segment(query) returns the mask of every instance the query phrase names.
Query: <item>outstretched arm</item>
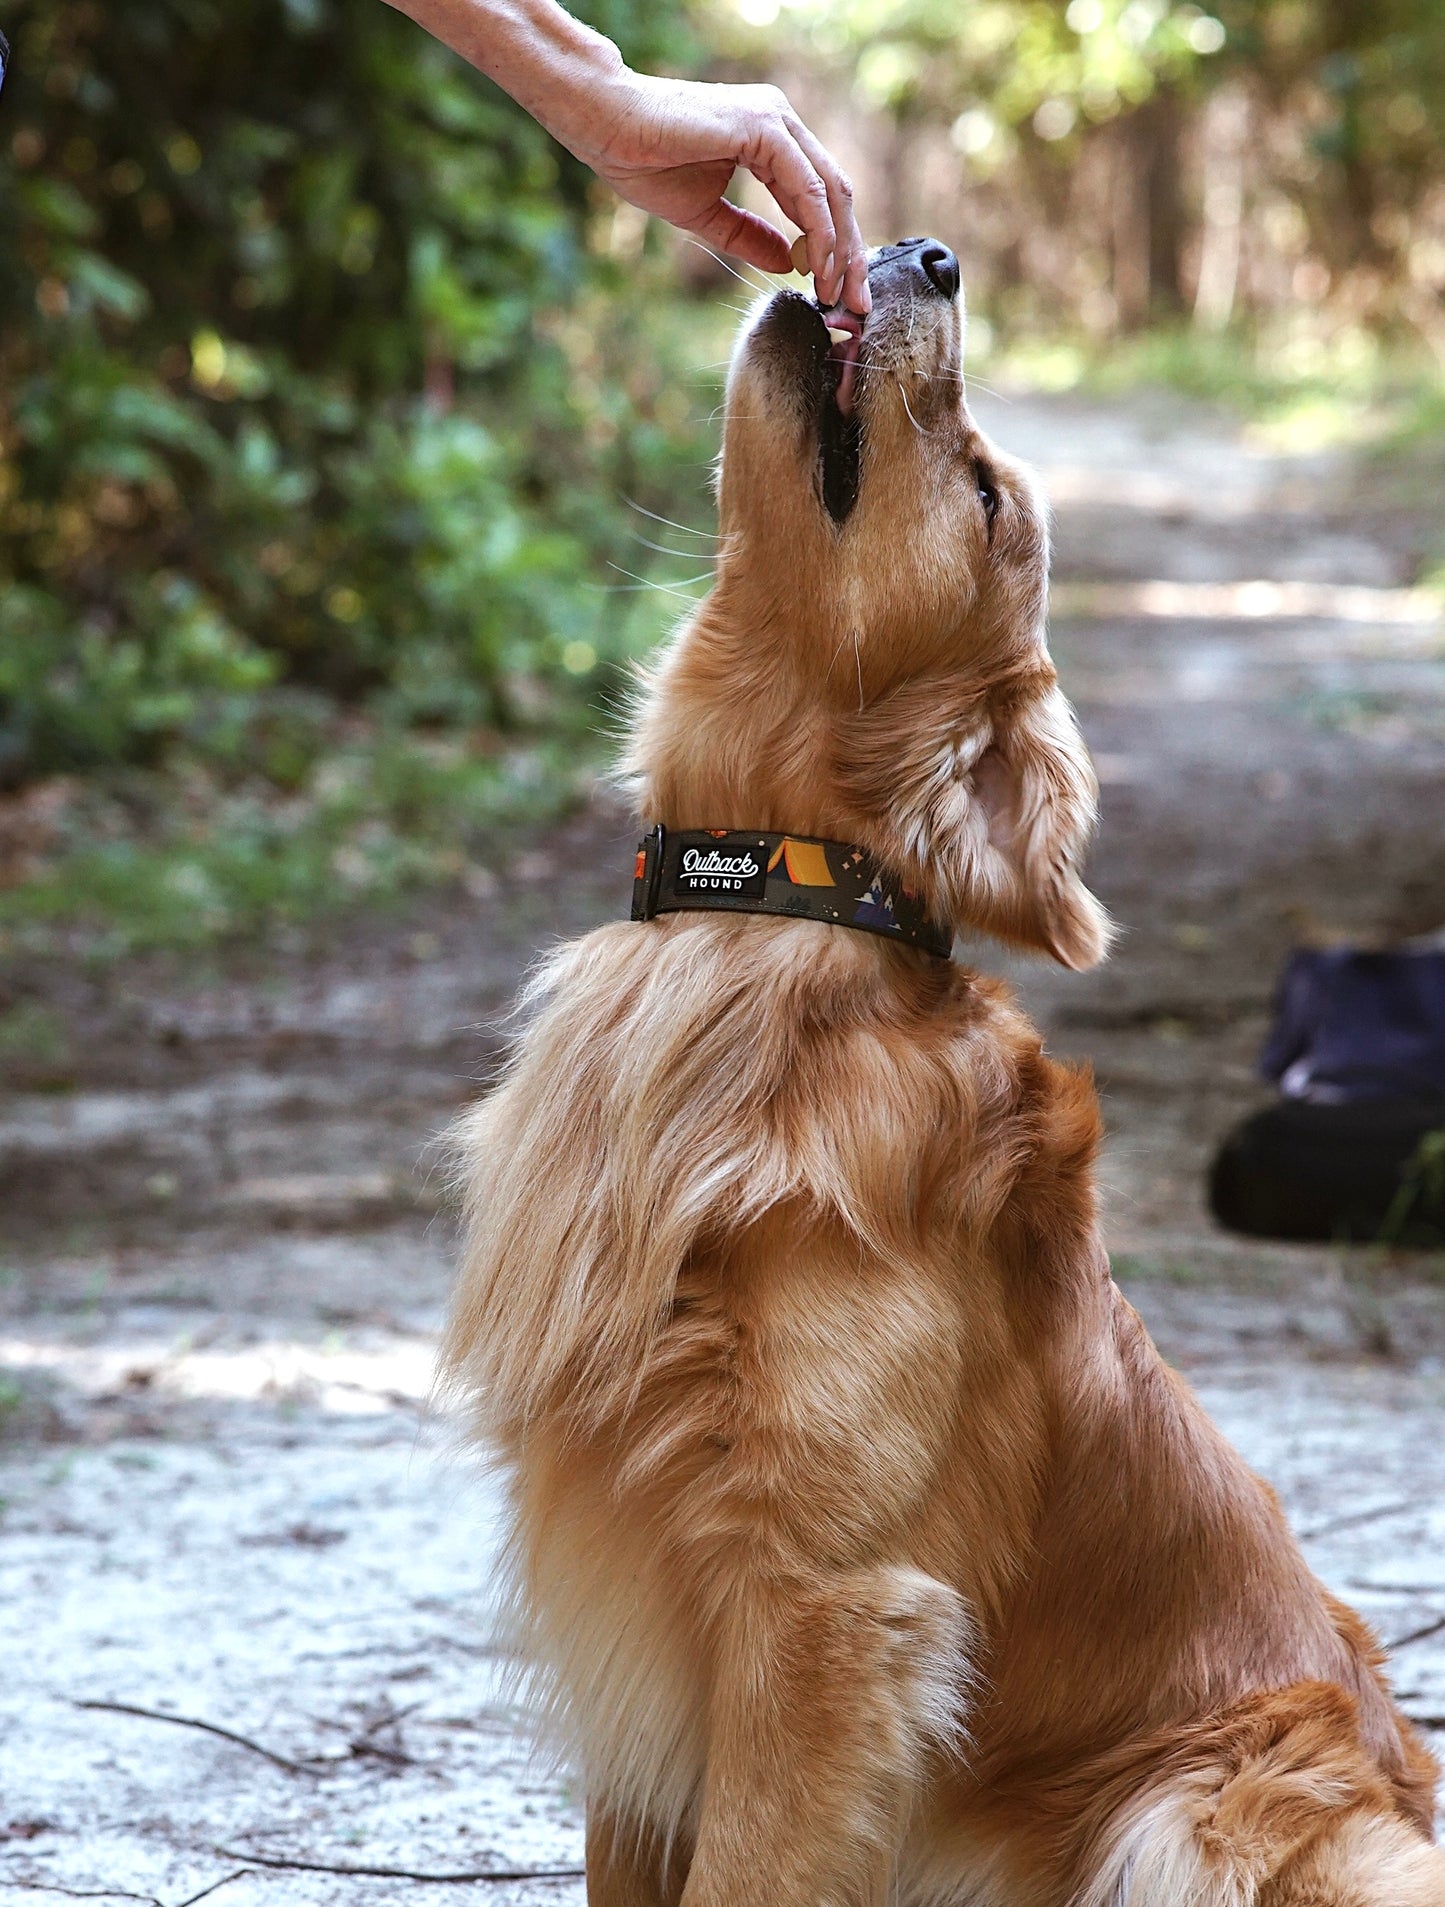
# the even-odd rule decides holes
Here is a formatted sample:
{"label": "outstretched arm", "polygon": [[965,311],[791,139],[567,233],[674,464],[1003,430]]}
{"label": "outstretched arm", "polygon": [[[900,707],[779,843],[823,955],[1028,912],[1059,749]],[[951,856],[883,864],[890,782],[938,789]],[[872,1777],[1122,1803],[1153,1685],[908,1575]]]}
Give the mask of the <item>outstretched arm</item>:
{"label": "outstretched arm", "polygon": [[711,84],[637,74],[627,67],[615,45],[565,12],[554,0],[388,0],[501,86],[555,137],[629,202],[770,273],[790,270],[789,242],[772,224],[726,201],[724,194],[737,167],[754,174],[805,236],[807,256],[820,301],[866,313],[870,306],[865,248],[852,210],[851,186],[834,160],[796,115],[783,92],[769,85]]}

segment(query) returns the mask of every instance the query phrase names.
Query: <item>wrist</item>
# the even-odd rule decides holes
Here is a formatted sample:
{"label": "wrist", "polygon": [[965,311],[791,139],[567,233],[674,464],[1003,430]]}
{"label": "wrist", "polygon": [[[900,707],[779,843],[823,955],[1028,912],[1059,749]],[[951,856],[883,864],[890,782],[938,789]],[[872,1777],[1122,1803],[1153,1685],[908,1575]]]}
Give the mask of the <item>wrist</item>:
{"label": "wrist", "polygon": [[531,111],[548,132],[574,156],[595,169],[635,104],[640,81],[613,42],[591,29],[572,22],[578,28],[575,37],[569,34],[566,46],[553,46],[544,84],[545,95]]}
{"label": "wrist", "polygon": [[606,102],[628,72],[617,45],[549,0],[474,0],[485,23],[484,57],[476,60],[551,135],[585,161],[593,144],[596,125],[609,117]]}

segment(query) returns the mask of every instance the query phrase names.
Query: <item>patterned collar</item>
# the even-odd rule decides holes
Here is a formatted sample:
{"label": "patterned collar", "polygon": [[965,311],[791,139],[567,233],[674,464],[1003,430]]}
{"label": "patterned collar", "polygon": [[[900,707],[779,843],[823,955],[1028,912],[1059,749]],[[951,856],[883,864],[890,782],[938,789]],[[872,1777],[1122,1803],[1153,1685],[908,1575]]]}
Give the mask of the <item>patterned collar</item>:
{"label": "patterned collar", "polygon": [[928,917],[921,900],[858,846],[810,837],[739,830],[668,831],[660,823],[638,844],[630,918],[642,922],[662,913],[697,910],[764,914],[810,919],[876,934],[947,960],[951,954],[953,929]]}

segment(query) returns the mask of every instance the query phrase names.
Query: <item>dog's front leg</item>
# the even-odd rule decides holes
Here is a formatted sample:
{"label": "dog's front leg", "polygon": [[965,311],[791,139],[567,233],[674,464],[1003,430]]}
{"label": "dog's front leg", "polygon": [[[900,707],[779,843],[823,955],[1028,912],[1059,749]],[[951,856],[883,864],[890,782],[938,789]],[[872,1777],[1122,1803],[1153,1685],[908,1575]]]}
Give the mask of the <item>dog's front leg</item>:
{"label": "dog's front leg", "polygon": [[811,1581],[771,1581],[742,1588],[722,1624],[699,1832],[681,1907],[879,1907],[886,1900],[905,1825],[929,1752],[958,1735],[971,1628],[957,1592],[910,1568],[880,1567]]}
{"label": "dog's front leg", "polygon": [[667,1847],[653,1830],[623,1820],[604,1807],[590,1801],[587,1808],[585,1852],[587,1907],[678,1907],[687,1873],[686,1852],[675,1843]]}

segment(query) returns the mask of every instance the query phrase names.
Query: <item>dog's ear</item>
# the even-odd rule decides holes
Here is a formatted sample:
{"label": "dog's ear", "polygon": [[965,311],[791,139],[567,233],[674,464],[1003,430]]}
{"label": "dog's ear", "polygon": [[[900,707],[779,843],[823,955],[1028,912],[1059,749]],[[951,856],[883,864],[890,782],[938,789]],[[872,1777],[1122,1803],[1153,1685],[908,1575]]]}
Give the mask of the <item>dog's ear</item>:
{"label": "dog's ear", "polygon": [[976,691],[963,702],[938,684],[916,679],[879,704],[839,723],[834,770],[857,819],[858,835],[924,891],[932,911],[962,932],[980,931],[1050,955],[1070,968],[1087,968],[1104,957],[1111,934],[1106,915],[1079,878],[1078,865],[1096,822],[1097,782],[1072,713],[1047,666],[997,689]]}
{"label": "dog's ear", "polygon": [[1112,931],[1102,908],[1080,879],[1078,865],[1097,820],[1097,782],[1071,709],[1055,685],[999,710],[966,735],[959,749],[959,776],[970,807],[954,843],[959,925],[972,922],[1002,938],[1047,952],[1065,966],[1078,970],[1096,965],[1106,954]]}

